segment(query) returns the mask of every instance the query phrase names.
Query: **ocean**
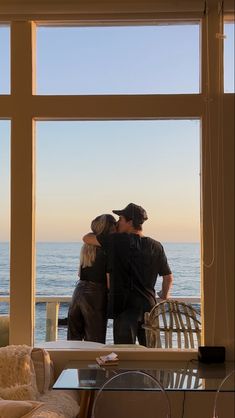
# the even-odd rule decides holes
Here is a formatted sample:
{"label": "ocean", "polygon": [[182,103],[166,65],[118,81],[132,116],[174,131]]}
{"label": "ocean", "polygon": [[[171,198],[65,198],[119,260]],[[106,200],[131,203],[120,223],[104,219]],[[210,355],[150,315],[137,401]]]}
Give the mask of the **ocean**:
{"label": "ocean", "polygon": [[[77,275],[79,262],[79,255],[82,243],[78,242],[38,242],[36,246],[36,296],[71,296],[74,288],[78,279]],[[171,296],[189,296],[200,297],[200,243],[163,243],[164,248],[167,255],[168,261],[174,276],[174,283]],[[0,296],[9,295],[9,243],[0,242]],[[35,343],[45,341],[46,323],[46,305],[40,303],[36,305],[36,318]],[[59,318],[67,318],[68,304],[61,304],[59,312]],[[66,339],[67,328],[64,326],[59,326],[58,331],[58,339]],[[109,321],[107,332],[107,342],[112,343],[112,321]],[[0,314],[4,314],[8,313],[8,304],[0,303]],[[158,278],[156,285],[156,291],[160,290],[161,286],[161,278]]]}

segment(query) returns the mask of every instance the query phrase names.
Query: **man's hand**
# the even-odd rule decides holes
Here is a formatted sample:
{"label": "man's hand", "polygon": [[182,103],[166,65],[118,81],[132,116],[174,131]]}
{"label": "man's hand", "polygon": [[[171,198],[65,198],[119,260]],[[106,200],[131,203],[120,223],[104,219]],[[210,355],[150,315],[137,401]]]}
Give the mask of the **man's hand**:
{"label": "man's hand", "polygon": [[169,275],[163,276],[162,289],[161,291],[157,293],[160,298],[160,299],[165,300],[169,298],[170,296],[170,290],[172,286],[173,282],[173,275],[171,274]]}
{"label": "man's hand", "polygon": [[89,245],[100,246],[100,244],[97,239],[94,233],[89,233],[87,234],[83,237],[83,241],[87,244]]}

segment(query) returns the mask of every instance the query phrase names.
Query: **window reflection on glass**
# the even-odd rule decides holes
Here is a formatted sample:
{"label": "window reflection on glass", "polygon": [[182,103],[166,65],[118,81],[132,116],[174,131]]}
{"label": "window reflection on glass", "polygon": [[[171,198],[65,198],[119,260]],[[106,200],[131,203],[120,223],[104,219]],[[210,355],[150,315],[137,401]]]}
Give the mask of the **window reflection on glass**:
{"label": "window reflection on glass", "polygon": [[10,26],[0,25],[0,94],[9,94],[10,92]]}
{"label": "window reflection on glass", "polygon": [[199,84],[199,24],[178,25],[154,26],[108,27],[75,27],[71,28],[55,27],[37,27],[37,94],[151,94],[198,93],[200,89]]}
{"label": "window reflection on glass", "polygon": [[232,93],[235,91],[234,80],[235,77],[234,72],[235,68],[234,67],[234,58],[235,60],[234,52],[235,44],[234,46],[234,41],[235,31],[234,33],[235,26],[234,22],[227,22],[224,26],[224,33],[226,37],[225,36],[224,45],[224,92],[227,93]]}
{"label": "window reflection on glass", "polygon": [[[9,296],[10,282],[10,250],[9,246],[10,236],[10,122],[6,121],[0,120],[0,296]],[[8,313],[9,309],[9,305],[0,301],[0,315]]]}

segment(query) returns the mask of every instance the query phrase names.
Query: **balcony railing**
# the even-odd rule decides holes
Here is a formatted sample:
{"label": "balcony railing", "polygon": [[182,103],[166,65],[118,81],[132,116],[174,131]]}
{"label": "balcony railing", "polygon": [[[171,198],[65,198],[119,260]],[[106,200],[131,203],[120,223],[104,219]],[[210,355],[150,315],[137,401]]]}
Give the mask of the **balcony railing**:
{"label": "balcony railing", "polygon": [[[69,304],[71,300],[71,296],[36,296],[36,304],[41,303],[46,303],[46,336],[45,341],[53,341],[57,340],[58,330],[58,318],[60,303],[67,303]],[[201,302],[200,298],[191,296],[180,297],[172,295],[172,298],[186,303],[195,304],[200,304]],[[10,296],[0,296],[0,302],[6,303],[10,303]]]}

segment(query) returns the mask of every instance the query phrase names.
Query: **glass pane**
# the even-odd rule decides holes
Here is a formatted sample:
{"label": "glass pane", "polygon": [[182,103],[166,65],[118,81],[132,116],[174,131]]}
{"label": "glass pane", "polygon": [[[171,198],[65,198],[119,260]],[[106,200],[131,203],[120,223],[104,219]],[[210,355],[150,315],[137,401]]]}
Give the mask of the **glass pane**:
{"label": "glass pane", "polygon": [[200,89],[199,84],[199,24],[159,26],[103,27],[76,27],[70,28],[38,27],[37,32],[37,94],[95,94],[158,94],[198,93]]}
{"label": "glass pane", "polygon": [[[37,247],[37,294],[51,296],[72,296],[77,277],[82,236],[90,230],[91,220],[101,213],[111,213],[112,209],[121,209],[130,202],[134,202],[146,208],[149,219],[144,225],[144,234],[164,243],[166,252],[175,277],[173,295],[200,297],[200,246],[199,242],[200,182],[199,178],[200,162],[200,124],[198,120],[164,121],[80,121],[68,122],[57,121],[37,122],[36,128],[37,136],[37,167],[36,184],[37,200],[36,208],[37,218],[36,225]],[[38,341],[45,338],[45,305],[41,304],[37,311],[37,322],[36,337]],[[67,317],[68,305],[62,305],[59,316],[63,319]],[[59,339],[66,339],[66,328],[59,327]],[[107,342],[112,342],[112,322],[108,326]],[[157,282],[156,291],[160,290],[161,278]]]}
{"label": "glass pane", "polygon": [[[6,121],[0,120],[0,203],[0,274],[0,316],[8,314],[9,310],[9,305],[4,299],[9,296],[10,284],[10,250],[9,246],[10,238],[10,122]],[[0,338],[0,347],[2,343],[1,338],[4,338],[4,331],[1,327]],[[4,319],[0,318],[0,322]]]}
{"label": "glass pane", "polygon": [[7,26],[0,25],[0,94],[10,94],[10,28],[11,27]]}
{"label": "glass pane", "polygon": [[234,22],[228,22],[230,23],[225,23],[224,28],[224,33],[226,37],[224,43],[224,92],[231,93],[235,92],[234,83],[235,72],[234,63],[234,58],[235,60],[234,51],[235,46],[234,41],[234,35],[235,37],[234,28],[235,27]]}

